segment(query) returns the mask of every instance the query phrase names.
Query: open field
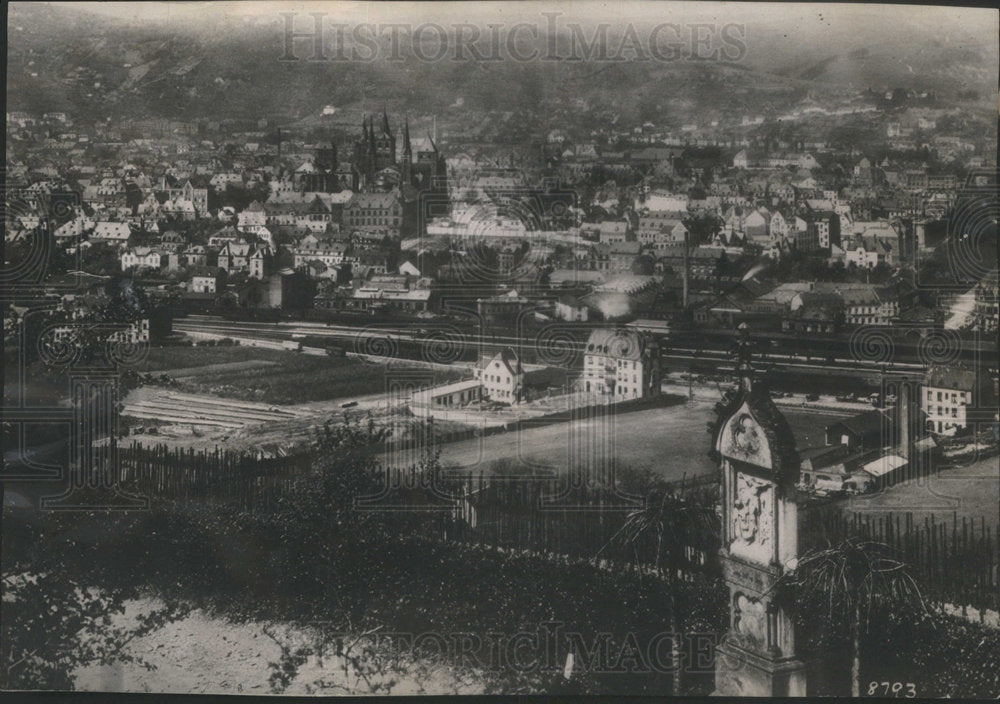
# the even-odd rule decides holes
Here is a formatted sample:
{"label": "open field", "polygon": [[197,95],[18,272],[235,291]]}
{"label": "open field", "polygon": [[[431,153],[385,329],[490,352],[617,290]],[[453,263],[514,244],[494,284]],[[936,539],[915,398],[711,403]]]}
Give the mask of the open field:
{"label": "open field", "polygon": [[210,375],[224,372],[243,371],[273,366],[278,366],[278,363],[270,360],[252,359],[243,361],[224,362],[180,369],[171,369],[160,372],[176,379]]}
{"label": "open field", "polygon": [[[351,358],[312,356],[299,353],[252,347],[201,347],[155,347],[137,368],[139,372],[158,374],[165,373],[177,379],[182,391],[271,404],[297,404],[318,401],[325,401],[375,393],[386,388],[386,365]],[[460,372],[435,371],[439,384],[460,379]]]}
{"label": "open field", "polygon": [[965,466],[947,469],[926,477],[901,483],[890,487],[876,494],[854,497],[844,500],[841,506],[847,511],[871,512],[876,515],[891,512],[912,512],[916,521],[922,523],[926,517],[934,516],[935,521],[950,522],[956,513],[960,522],[963,516],[977,520],[984,516],[986,526],[992,526],[995,531],[1000,525],[1000,458],[992,457],[978,460]]}
{"label": "open field", "polygon": [[[506,460],[519,470],[546,469],[561,472],[578,463],[576,458],[597,456],[598,460],[590,460],[592,469],[607,467],[612,457],[620,465],[650,468],[669,480],[711,473],[717,469],[708,456],[711,441],[706,426],[712,418],[714,401],[697,398],[682,405],[636,411],[612,416],[607,425],[592,419],[524,429],[443,445],[441,458],[444,465],[465,471],[488,471],[493,462]],[[822,443],[825,425],[845,416],[841,414],[783,409],[800,447]]]}

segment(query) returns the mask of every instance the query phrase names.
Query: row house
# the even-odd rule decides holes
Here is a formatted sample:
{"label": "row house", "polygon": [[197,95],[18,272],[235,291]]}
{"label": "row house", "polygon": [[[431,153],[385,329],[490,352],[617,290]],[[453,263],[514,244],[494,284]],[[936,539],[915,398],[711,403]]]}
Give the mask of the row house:
{"label": "row house", "polygon": [[927,186],[928,190],[939,190],[947,192],[955,192],[958,188],[958,178],[953,174],[934,174],[927,177]]}
{"label": "row house", "polygon": [[266,211],[265,224],[269,227],[283,227],[288,226],[295,227],[307,215],[309,204],[305,202],[297,200],[279,201],[274,202],[270,200],[265,205],[265,213]]}
{"label": "row house", "polygon": [[898,317],[900,309],[899,298],[890,287],[867,284],[829,284],[823,288],[831,288],[841,295],[844,301],[845,322],[852,325],[889,325]]}
{"label": "row house", "polygon": [[122,180],[114,177],[103,177],[97,185],[97,195],[101,197],[115,196],[120,194],[124,194],[125,189]]}
{"label": "row house", "polygon": [[293,260],[293,267],[298,270],[316,261],[323,263],[327,268],[330,276],[335,276],[337,267],[342,265],[348,252],[348,245],[338,242],[327,242],[311,246],[299,245],[292,250]]}
{"label": "row house", "polygon": [[675,214],[656,211],[640,214],[637,235],[638,241],[644,245],[656,245],[660,243],[677,244],[682,244],[687,241],[688,230],[681,219],[677,218]]}
{"label": "row house", "polygon": [[794,186],[792,183],[781,181],[772,181],[768,187],[767,194],[770,198],[772,203],[776,204],[781,202],[790,203],[795,201],[797,193],[797,189],[810,188],[814,187],[815,182],[810,177],[799,180]]}

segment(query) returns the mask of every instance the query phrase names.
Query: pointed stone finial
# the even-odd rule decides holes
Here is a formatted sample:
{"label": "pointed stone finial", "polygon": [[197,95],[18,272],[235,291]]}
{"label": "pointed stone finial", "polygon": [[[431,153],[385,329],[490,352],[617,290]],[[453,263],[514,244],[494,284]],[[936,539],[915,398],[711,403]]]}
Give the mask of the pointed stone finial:
{"label": "pointed stone finial", "polygon": [[753,369],[752,362],[752,345],[749,334],[749,326],[744,322],[739,325],[737,329],[738,333],[738,338],[735,351],[737,360],[736,366],[736,370],[740,383],[741,388],[745,391],[749,391],[752,384]]}

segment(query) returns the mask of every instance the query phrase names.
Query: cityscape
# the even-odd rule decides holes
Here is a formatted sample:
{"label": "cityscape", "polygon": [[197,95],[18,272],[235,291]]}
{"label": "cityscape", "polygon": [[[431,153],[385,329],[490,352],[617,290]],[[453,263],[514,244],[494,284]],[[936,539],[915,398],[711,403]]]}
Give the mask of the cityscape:
{"label": "cityscape", "polygon": [[240,2],[9,3],[4,191],[4,360],[0,670],[5,690],[256,695],[477,695],[966,698],[1000,698],[1000,365],[998,361],[997,160],[998,11],[955,7],[781,3],[408,3]]}

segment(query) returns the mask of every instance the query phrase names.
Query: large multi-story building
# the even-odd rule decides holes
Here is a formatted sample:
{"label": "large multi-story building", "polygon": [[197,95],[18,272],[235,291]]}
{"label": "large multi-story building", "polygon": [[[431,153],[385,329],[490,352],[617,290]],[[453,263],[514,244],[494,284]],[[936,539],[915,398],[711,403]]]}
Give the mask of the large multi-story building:
{"label": "large multi-story building", "polygon": [[831,245],[841,245],[840,218],[835,212],[823,211],[815,211],[804,216],[806,223],[806,230],[804,235],[797,238],[796,242],[800,249],[807,251],[817,251],[829,252]]}
{"label": "large multi-story building", "polygon": [[996,403],[995,394],[989,383],[978,376],[975,370],[958,366],[951,367],[934,367],[928,371],[921,393],[921,405],[928,432],[940,435],[952,435],[968,426],[970,421],[966,411],[971,407],[981,407]]}
{"label": "large multi-story building", "polygon": [[578,383],[580,390],[602,396],[609,396],[614,402],[657,395],[660,390],[659,350],[653,338],[638,331],[620,328],[614,329],[595,329],[590,335],[584,349],[584,369]]}
{"label": "large multi-story building", "polygon": [[973,292],[974,300],[973,318],[972,323],[973,328],[982,332],[995,333],[998,328],[998,319],[1000,319],[1000,306],[998,306],[998,272],[994,270],[986,275],[977,285]]}
{"label": "large multi-story building", "polygon": [[868,284],[827,284],[815,287],[822,290],[833,290],[843,298],[845,322],[852,325],[888,325],[899,316],[900,308],[899,298],[891,287]]}
{"label": "large multi-story building", "polygon": [[349,232],[360,231],[380,234],[385,236],[398,237],[403,223],[403,206],[398,192],[362,193],[354,194],[344,207],[342,217],[343,229]]}

